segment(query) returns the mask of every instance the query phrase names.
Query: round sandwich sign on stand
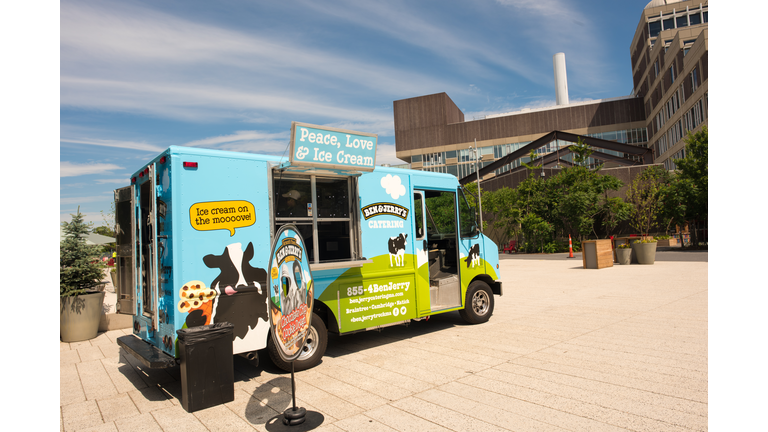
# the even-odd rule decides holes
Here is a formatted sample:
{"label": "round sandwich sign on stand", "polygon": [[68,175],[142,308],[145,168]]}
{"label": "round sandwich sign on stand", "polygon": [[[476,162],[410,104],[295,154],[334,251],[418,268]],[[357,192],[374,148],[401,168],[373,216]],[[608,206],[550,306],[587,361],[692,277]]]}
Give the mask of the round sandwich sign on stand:
{"label": "round sandwich sign on stand", "polygon": [[304,423],[305,408],[296,408],[295,395],[295,383],[293,369],[293,361],[297,359],[301,353],[310,330],[313,301],[313,281],[303,239],[294,225],[289,224],[280,228],[275,236],[270,256],[270,276],[269,280],[270,292],[270,328],[277,352],[283,360],[292,364],[292,377],[293,408],[288,408],[284,413],[283,424],[292,426]]}

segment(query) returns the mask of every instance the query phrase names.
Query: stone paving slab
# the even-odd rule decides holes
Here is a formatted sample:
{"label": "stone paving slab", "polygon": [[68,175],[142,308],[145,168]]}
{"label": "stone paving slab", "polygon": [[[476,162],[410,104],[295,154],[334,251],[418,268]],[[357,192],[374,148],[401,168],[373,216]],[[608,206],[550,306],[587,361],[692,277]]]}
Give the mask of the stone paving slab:
{"label": "stone paving slab", "polygon": [[[482,325],[465,325],[456,312],[401,326],[345,336],[331,336],[324,361],[314,369],[296,373],[298,405],[323,414],[324,422],[316,431],[416,431],[707,431],[708,425],[708,266],[706,261],[659,260],[652,266],[618,266],[597,270],[582,270],[580,260],[557,256],[540,259],[504,256],[500,264],[505,296],[497,297],[492,320]],[[181,406],[180,369],[150,370],[117,346],[116,338],[130,333],[130,328],[100,333],[94,340],[60,344],[60,431],[267,431],[267,423],[292,405],[290,375],[274,367],[263,352],[259,368],[235,355],[235,401],[189,414]]]}

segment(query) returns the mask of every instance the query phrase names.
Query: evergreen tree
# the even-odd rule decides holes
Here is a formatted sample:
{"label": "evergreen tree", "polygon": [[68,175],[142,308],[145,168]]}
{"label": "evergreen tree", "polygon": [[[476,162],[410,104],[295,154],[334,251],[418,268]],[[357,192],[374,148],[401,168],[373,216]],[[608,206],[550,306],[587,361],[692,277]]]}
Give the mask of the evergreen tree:
{"label": "evergreen tree", "polygon": [[79,206],[77,213],[72,215],[72,221],[62,223],[66,238],[60,242],[60,296],[64,297],[80,295],[97,286],[103,278],[102,270],[104,266],[98,259],[102,249],[98,246],[86,244],[86,235],[90,232],[90,228],[83,220],[83,216],[79,211]]}

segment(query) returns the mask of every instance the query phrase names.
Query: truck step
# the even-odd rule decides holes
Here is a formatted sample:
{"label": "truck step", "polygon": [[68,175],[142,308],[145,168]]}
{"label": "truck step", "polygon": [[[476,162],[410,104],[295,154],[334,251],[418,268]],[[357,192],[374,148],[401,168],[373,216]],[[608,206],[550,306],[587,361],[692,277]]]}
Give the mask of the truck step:
{"label": "truck step", "polygon": [[147,367],[152,369],[173,367],[177,366],[175,358],[163,352],[156,347],[148,343],[133,335],[128,335],[117,338],[117,343],[132,355],[139,360]]}

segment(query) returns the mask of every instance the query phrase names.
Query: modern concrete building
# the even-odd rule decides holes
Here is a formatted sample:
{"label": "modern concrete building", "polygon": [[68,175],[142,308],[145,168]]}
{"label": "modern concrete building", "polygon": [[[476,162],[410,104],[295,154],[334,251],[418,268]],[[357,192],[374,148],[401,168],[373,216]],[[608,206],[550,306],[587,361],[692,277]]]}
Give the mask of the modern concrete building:
{"label": "modern concrete building", "polygon": [[651,0],[643,11],[630,50],[635,95],[643,99],[644,110],[647,118],[646,127],[649,137],[649,146],[653,149],[656,163],[662,163],[669,170],[675,169],[674,159],[685,157],[685,145],[683,140],[689,130],[695,131],[708,122],[708,1]]}
{"label": "modern concrete building", "polygon": [[[463,113],[445,93],[410,98],[394,102],[396,155],[416,169],[449,173],[463,178],[474,172],[475,160],[468,147],[475,146],[480,152],[481,176],[486,180],[513,170],[529,159],[523,157],[505,164],[489,165],[554,131],[558,131],[643,147],[652,147],[654,163],[664,163],[668,169],[674,169],[673,159],[683,155],[685,131],[699,129],[707,120],[707,4],[691,1],[653,0],[644,9],[630,50],[634,80],[634,95],[577,103],[568,103],[564,55],[558,52],[553,58],[558,106],[499,114],[465,122]],[[555,140],[535,150],[541,154],[558,153],[571,142]],[[639,157],[617,151],[605,150],[606,154],[641,163]],[[547,167],[559,166],[571,159],[565,153],[562,158],[558,155]],[[619,167],[625,163],[603,160],[606,167]]]}

